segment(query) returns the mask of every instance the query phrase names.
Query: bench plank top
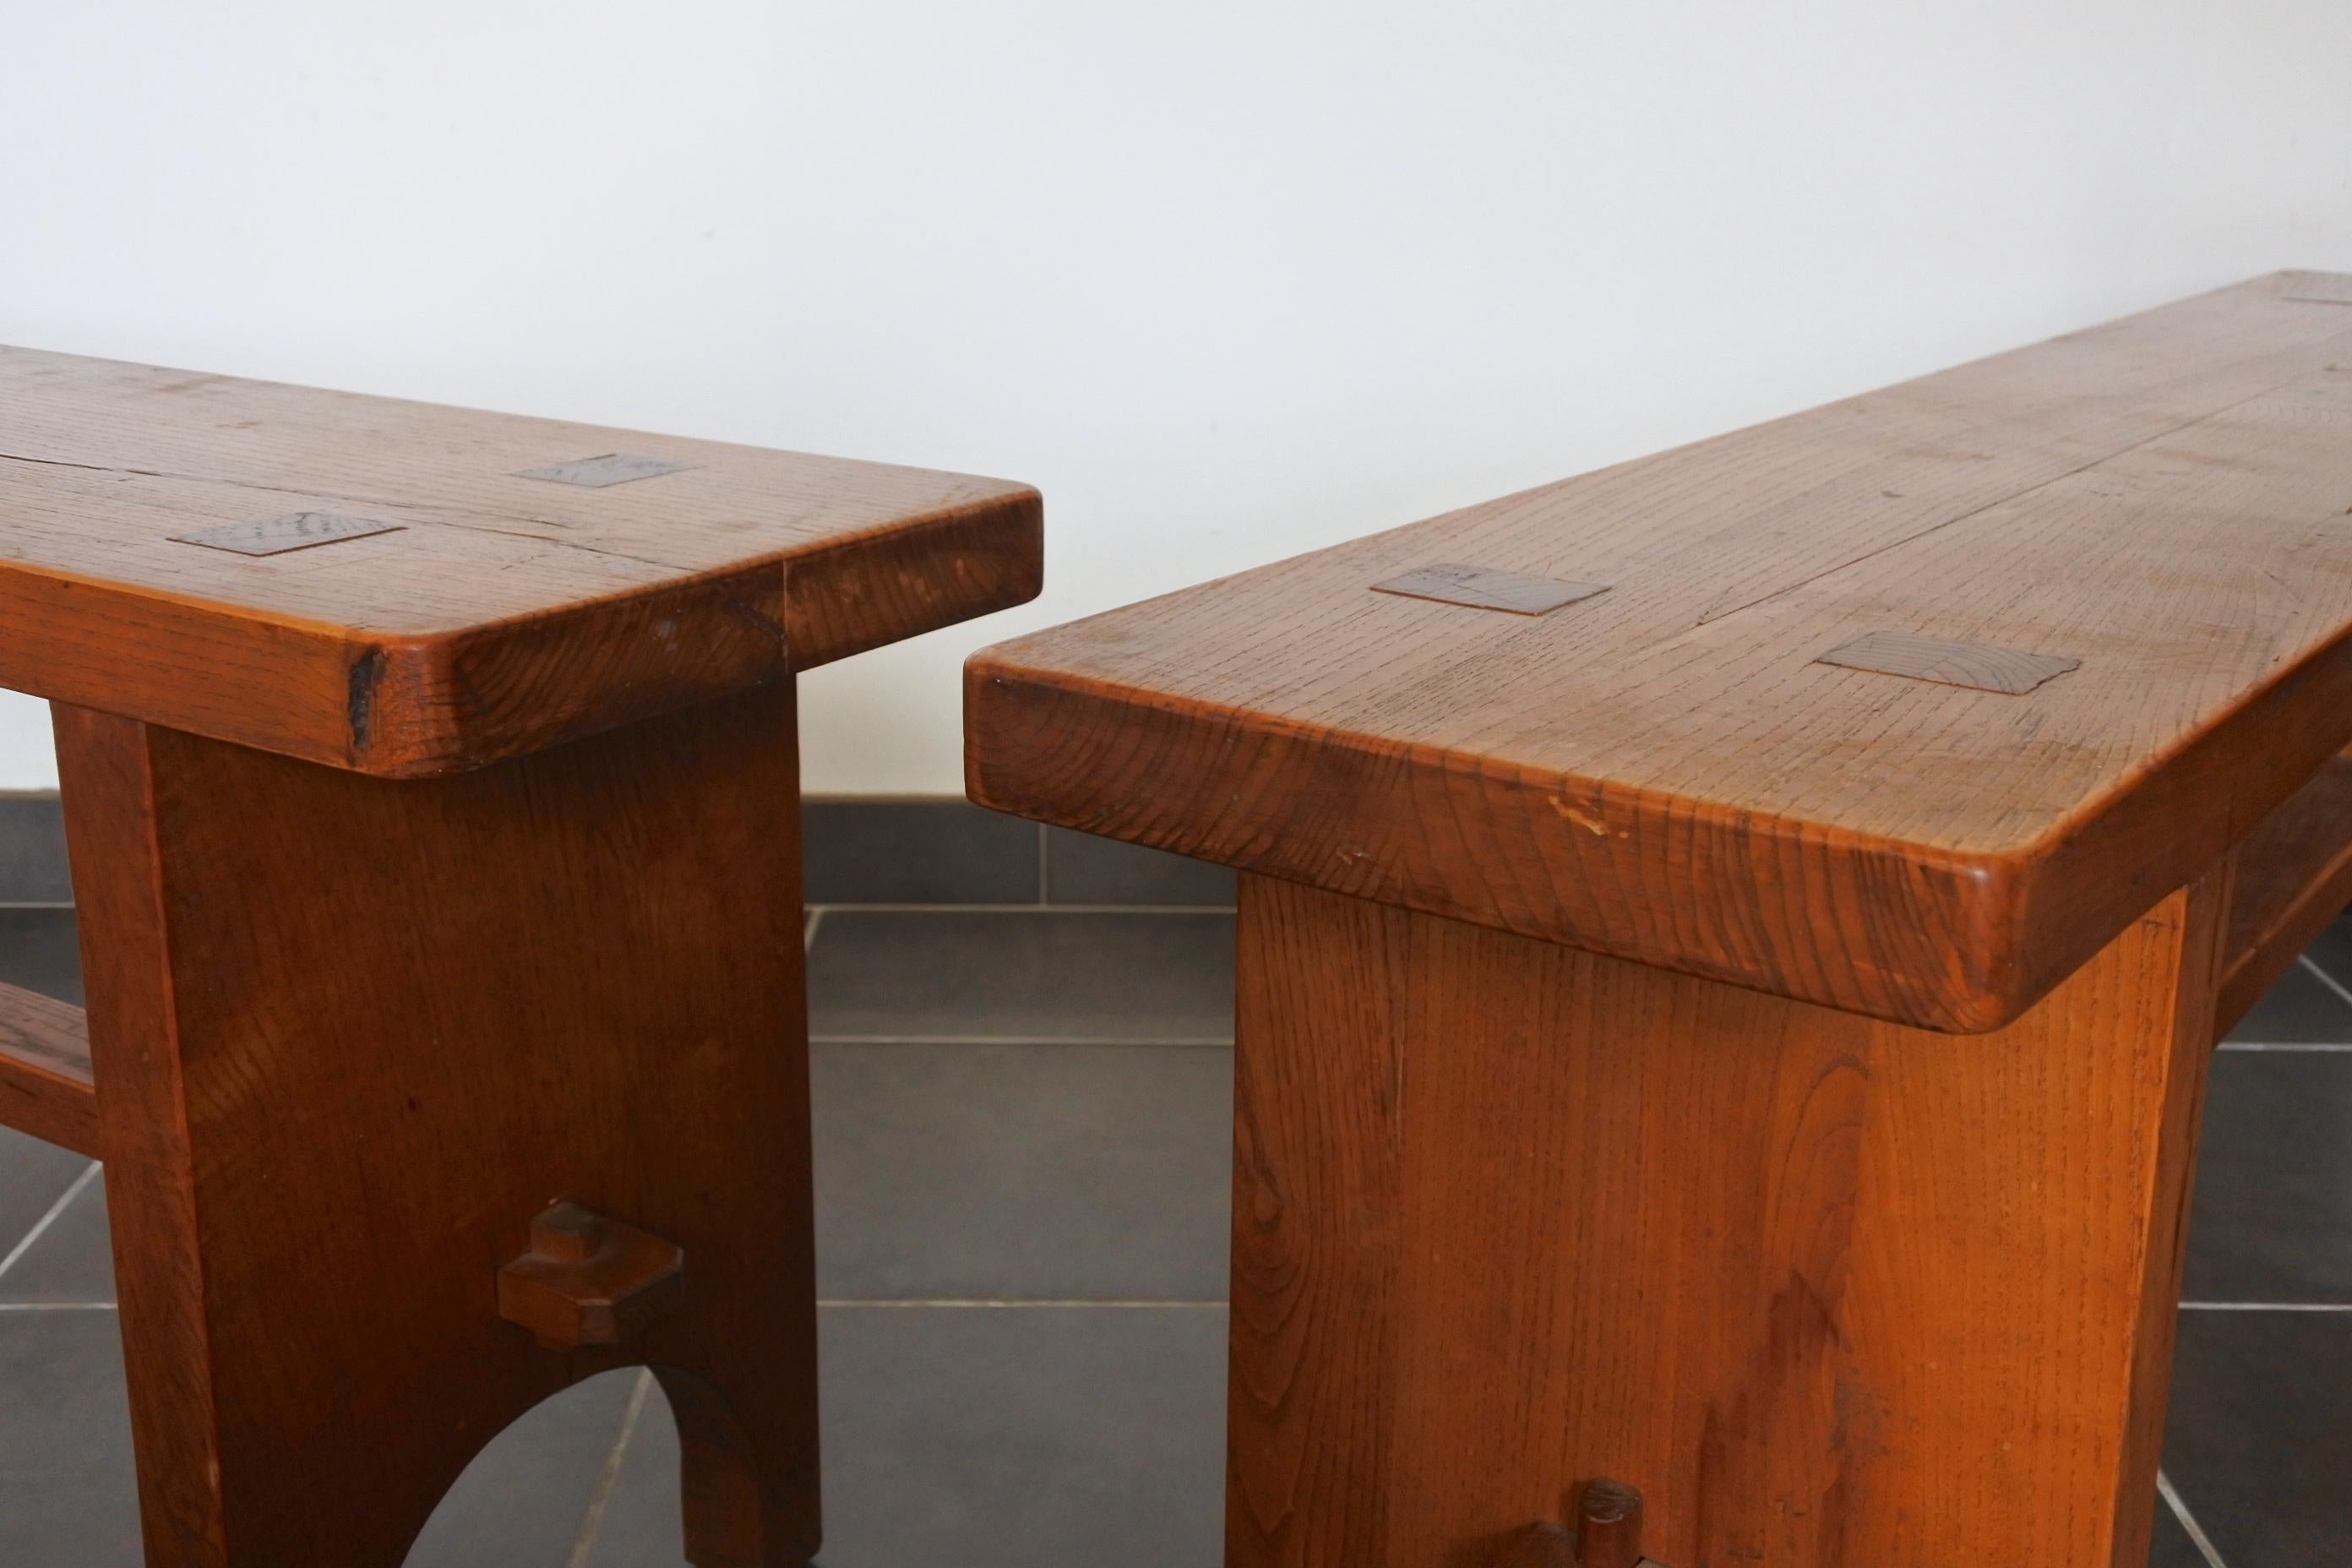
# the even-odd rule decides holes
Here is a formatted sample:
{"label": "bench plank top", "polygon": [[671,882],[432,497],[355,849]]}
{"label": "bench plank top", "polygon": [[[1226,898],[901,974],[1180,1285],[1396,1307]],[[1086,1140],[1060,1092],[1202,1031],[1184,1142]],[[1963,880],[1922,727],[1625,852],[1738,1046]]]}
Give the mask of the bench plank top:
{"label": "bench plank top", "polygon": [[459,770],[748,686],[1032,598],[1041,584],[1040,500],[1029,487],[995,480],[0,347],[0,685],[338,766],[403,777]]}
{"label": "bench plank top", "polygon": [[2282,273],[1734,434],[1289,560],[985,650],[967,668],[969,788],[983,805],[1265,873],[1931,1028],[1977,1032],[2011,1019],[2173,888],[2198,875],[2352,736],[2352,277]]}

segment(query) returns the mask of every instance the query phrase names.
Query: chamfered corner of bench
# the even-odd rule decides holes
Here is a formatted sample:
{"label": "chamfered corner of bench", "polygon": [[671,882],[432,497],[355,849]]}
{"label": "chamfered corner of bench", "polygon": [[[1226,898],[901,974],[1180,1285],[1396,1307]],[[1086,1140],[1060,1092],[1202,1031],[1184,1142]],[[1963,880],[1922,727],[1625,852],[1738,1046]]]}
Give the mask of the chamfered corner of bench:
{"label": "chamfered corner of bench", "polygon": [[1006,484],[999,493],[929,519],[859,536],[791,558],[701,575],[515,620],[434,633],[351,641],[340,752],[313,758],[378,776],[418,778],[457,773],[789,677],[826,663],[1031,601],[1043,590],[1043,500],[1034,487]]}
{"label": "chamfered corner of bench", "polygon": [[795,668],[789,644],[785,572],[767,563],[498,623],[434,633],[377,637],[346,636],[336,654],[342,664],[339,707],[319,715],[315,734],[293,728],[274,735],[221,732],[216,737],[385,778],[428,778],[466,772],[790,677]]}
{"label": "chamfered corner of bench", "polygon": [[462,772],[679,708],[692,706],[1034,599],[1043,589],[1042,499],[1034,488],[1007,485],[1003,494],[918,524],[881,531],[780,563],[760,563],[488,626],[350,641],[341,745],[312,758],[379,776],[417,778]]}
{"label": "chamfered corner of bench", "polygon": [[925,518],[920,523],[877,532],[796,555],[786,563],[786,616],[793,668],[798,671],[1034,601],[1045,584],[1044,500],[1036,488],[1005,481],[994,494]]}

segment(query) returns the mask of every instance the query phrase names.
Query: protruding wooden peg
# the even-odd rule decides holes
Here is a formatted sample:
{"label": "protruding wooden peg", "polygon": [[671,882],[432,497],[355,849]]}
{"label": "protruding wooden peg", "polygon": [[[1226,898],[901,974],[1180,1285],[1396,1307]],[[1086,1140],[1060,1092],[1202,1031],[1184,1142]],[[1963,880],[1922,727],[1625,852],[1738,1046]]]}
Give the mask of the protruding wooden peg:
{"label": "protruding wooden peg", "polygon": [[499,1315],[530,1331],[542,1345],[556,1350],[619,1343],[677,1309],[683,1302],[683,1253],[677,1246],[570,1202],[547,1209],[531,1222],[531,1248],[499,1271]]}
{"label": "protruding wooden peg", "polygon": [[1576,1568],[1573,1537],[1564,1529],[1552,1523],[1539,1523],[1530,1526],[1512,1540],[1503,1554],[1496,1560],[1496,1568]]}
{"label": "protruding wooden peg", "polygon": [[1597,1479],[1586,1484],[1580,1497],[1576,1568],[1639,1568],[1645,1562],[1641,1552],[1643,1498],[1635,1488],[1612,1479]]}

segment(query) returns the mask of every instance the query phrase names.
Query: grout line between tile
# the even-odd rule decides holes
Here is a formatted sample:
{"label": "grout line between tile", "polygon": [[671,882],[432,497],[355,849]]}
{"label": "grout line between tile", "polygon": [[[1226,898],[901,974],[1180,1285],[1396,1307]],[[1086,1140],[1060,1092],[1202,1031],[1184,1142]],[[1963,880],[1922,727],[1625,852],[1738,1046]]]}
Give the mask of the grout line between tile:
{"label": "grout line between tile", "polygon": [[2348,1005],[2352,1005],[2352,989],[2348,989],[2310,957],[2307,952],[2299,956],[2298,963],[2338,997]]}
{"label": "grout line between tile", "polygon": [[99,1302],[0,1302],[0,1314],[24,1312],[89,1311],[113,1311],[118,1310],[118,1303],[110,1301]]}
{"label": "grout line between tile", "polygon": [[2302,1054],[2340,1054],[2352,1052],[2352,1043],[2228,1041],[2219,1044],[2218,1050],[2252,1053]]}
{"label": "grout line between tile", "polygon": [[2304,1313],[2352,1313],[2352,1303],[2200,1301],[2183,1301],[2179,1304],[2181,1310],[2252,1312],[2262,1311]]}
{"label": "grout line between tile", "polygon": [[2228,1568],[2220,1553],[2189,1510],[2167,1474],[2160,1469],[2158,1476],[2158,1489],[2161,1496],[2210,1568]]}
{"label": "grout line between tile", "polygon": [[567,1563],[567,1568],[583,1568],[592,1552],[618,1478],[626,1447],[649,1395],[654,1378],[651,1370],[641,1367],[610,1449],[592,1491],[583,1521]]}
{"label": "grout line between tile", "polygon": [[990,1310],[1097,1309],[1131,1310],[1223,1310],[1229,1304],[1223,1300],[970,1299],[818,1299],[819,1309],[838,1310]]}
{"label": "grout line between tile", "polygon": [[826,910],[824,906],[812,906],[805,911],[803,936],[804,955],[811,951]]}
{"label": "grout line between tile", "polygon": [[811,1035],[811,1045],[845,1046],[995,1046],[1025,1047],[1057,1046],[1105,1047],[1167,1047],[1187,1048],[1227,1048],[1234,1043],[1230,1037],[1074,1037],[896,1035]]}
{"label": "grout line between tile", "polygon": [[58,1218],[71,1203],[100,1172],[100,1163],[92,1161],[6,1255],[0,1258],[0,1277],[5,1277]]}
{"label": "grout line between tile", "polygon": [[14,910],[72,910],[76,906],[72,900],[0,900],[0,911]]}

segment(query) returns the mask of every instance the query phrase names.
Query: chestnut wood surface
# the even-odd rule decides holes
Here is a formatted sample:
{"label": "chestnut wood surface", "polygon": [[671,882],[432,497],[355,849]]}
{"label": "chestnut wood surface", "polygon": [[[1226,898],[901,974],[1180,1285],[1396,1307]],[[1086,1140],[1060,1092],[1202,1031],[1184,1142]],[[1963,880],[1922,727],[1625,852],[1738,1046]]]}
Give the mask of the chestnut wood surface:
{"label": "chestnut wood surface", "polygon": [[97,1113],[86,1024],[82,1008],[11,985],[0,984],[0,1123],[85,1154],[97,1153]]}
{"label": "chestnut wood surface", "polygon": [[0,348],[0,682],[52,700],[89,1011],[0,986],[0,1121],[104,1160],[147,1559],[158,1568],[395,1568],[460,1469],[531,1405],[588,1375],[642,1363],[656,1371],[679,1425],[686,1556],[699,1568],[802,1568],[820,1543],[814,1306],[794,672],[1032,596],[1042,579],[1039,498],[1011,483]]}
{"label": "chestnut wood surface", "polygon": [[[789,680],[430,784],[377,779],[60,704],[55,717],[77,898],[147,1557],[158,1568],[396,1568],[450,1482],[506,1425],[546,1396],[593,1373],[641,1363],[656,1368],[682,1428],[688,1558],[703,1568],[801,1568],[818,1546],[815,1330],[793,691]],[[547,1238],[533,1222],[567,1202],[665,1243],[682,1258],[682,1289],[645,1268],[587,1269],[576,1348],[552,1349],[501,1313],[501,1271]],[[626,1303],[652,1278],[660,1299]]]}
{"label": "chestnut wood surface", "polygon": [[2235,850],[2238,867],[2225,942],[2226,960],[2216,1016],[2217,1035],[2233,1027],[2352,900],[2352,753],[2335,757],[2263,819]]}
{"label": "chestnut wood surface", "polygon": [[1561,1501],[1603,1476],[1639,1489],[1638,1531],[1585,1532],[1588,1562],[1623,1563],[1638,1550],[1666,1568],[2140,1568],[2145,1563],[2228,868],[2159,901],[2016,1022],[1968,1042],[1296,884],[1245,875],[1240,889],[1227,1568],[1479,1568],[1568,1562]]}
{"label": "chestnut wood surface", "polygon": [[[987,649],[968,666],[968,787],[986,805],[1287,879],[1931,1029],[1985,1032],[2011,1022],[2170,891],[2199,876],[2352,738],[2352,342],[2351,279],[2282,273],[1716,439],[1281,563]],[[1436,563],[1607,588],[1534,616],[1373,591]],[[1822,656],[1876,633],[1979,649],[1919,675],[1841,668]],[[2004,685],[2075,660],[2022,692],[1948,684],[1936,671],[1990,671]]]}
{"label": "chestnut wood surface", "polygon": [[[1033,597],[1040,584],[1040,503],[1034,489],[1007,482],[14,349],[0,349],[0,685],[313,761],[401,777],[460,770],[735,690]],[[525,475],[614,453],[681,466],[625,482],[582,486]],[[313,533],[326,542],[262,556],[184,541],[254,523]],[[354,536],[335,519],[383,526]]]}

